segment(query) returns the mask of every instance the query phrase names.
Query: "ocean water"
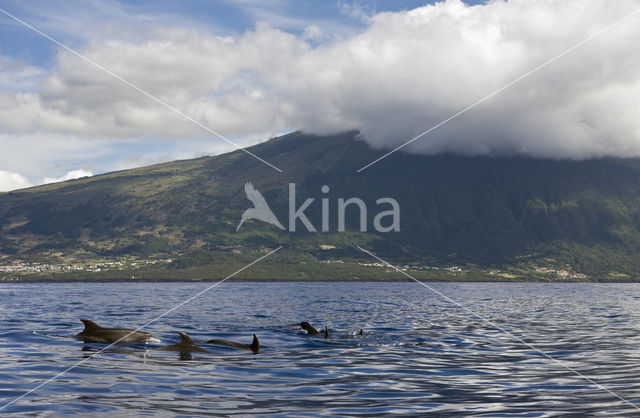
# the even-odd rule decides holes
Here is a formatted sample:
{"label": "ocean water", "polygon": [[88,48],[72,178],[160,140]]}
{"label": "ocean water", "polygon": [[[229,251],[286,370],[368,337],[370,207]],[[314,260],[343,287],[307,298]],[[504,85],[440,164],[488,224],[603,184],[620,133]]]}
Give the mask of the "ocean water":
{"label": "ocean water", "polygon": [[[640,415],[640,410],[415,283],[241,283],[225,282],[147,327],[163,342],[157,345],[116,346],[89,358],[105,345],[86,344],[73,338],[83,327],[78,318],[89,318],[104,326],[136,328],[209,286],[211,283],[0,284],[0,407],[84,359],[83,363],[1,410],[0,414],[86,415],[111,416],[138,415],[281,415],[286,416],[407,414],[411,415],[476,416]],[[640,408],[640,286],[635,284],[433,283],[433,287]],[[179,341],[177,331],[187,332],[196,342],[220,337],[250,344],[252,333],[259,335],[262,349],[259,354],[231,348],[202,345],[212,353],[185,355],[155,349]],[[309,336],[288,324],[305,320],[331,330],[330,338]]]}

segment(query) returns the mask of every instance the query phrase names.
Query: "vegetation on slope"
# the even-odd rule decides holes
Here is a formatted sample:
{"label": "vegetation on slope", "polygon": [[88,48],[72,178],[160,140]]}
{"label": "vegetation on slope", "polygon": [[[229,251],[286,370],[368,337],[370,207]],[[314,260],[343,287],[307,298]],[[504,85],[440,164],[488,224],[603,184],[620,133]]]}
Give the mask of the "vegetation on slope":
{"label": "vegetation on slope", "polygon": [[[450,274],[437,268],[459,266],[470,277],[502,278],[634,280],[640,271],[640,167],[638,160],[551,161],[522,158],[467,157],[444,155],[426,157],[397,153],[360,173],[355,170],[379,156],[352,132],[323,137],[298,132],[254,146],[251,151],[284,170],[283,175],[240,151],[219,156],[180,161],[0,194],[0,265],[78,266],[119,260],[121,269],[64,269],[54,275],[65,278],[78,277],[221,278],[250,258],[282,245],[286,249],[242,277],[283,278],[376,278],[390,275],[385,269],[363,265],[375,261],[354,247],[360,244],[392,262],[409,266],[419,277],[432,278]],[[298,207],[306,197],[316,199],[305,213],[319,230],[322,214],[320,198],[330,199],[330,232],[309,233],[300,226],[294,234],[254,220],[235,231],[243,211],[251,206],[244,193],[244,182],[251,182],[260,190],[283,225],[288,226],[288,184],[295,181]],[[401,232],[373,232],[372,220],[377,211],[376,198],[394,197],[401,207]],[[337,232],[337,199],[359,197],[368,204],[368,232],[358,232],[359,221],[356,211],[349,208],[346,233]],[[42,274],[3,269],[0,277],[50,276],[52,270],[43,269]],[[320,192],[323,185],[331,187],[328,194]]]}

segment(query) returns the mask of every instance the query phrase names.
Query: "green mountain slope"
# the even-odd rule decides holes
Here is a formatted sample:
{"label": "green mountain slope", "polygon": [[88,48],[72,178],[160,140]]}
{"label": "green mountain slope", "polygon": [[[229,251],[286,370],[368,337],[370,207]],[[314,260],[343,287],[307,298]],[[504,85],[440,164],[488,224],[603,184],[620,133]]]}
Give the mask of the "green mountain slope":
{"label": "green mountain slope", "polygon": [[[0,194],[0,277],[40,276],[85,277],[214,278],[221,277],[264,252],[283,244],[281,252],[244,277],[287,278],[337,278],[390,276],[383,270],[362,265],[374,261],[354,247],[360,244],[394,263],[411,264],[422,278],[446,273],[432,268],[458,266],[469,273],[464,278],[533,278],[552,279],[575,278],[635,280],[640,268],[640,161],[607,159],[577,162],[510,158],[465,157],[446,155],[428,157],[397,153],[357,175],[356,170],[380,155],[351,133],[325,137],[294,133],[249,148],[252,152],[284,170],[283,175],[240,151],[219,156],[180,161]],[[321,198],[329,199],[330,232],[308,233],[299,222],[295,234],[258,221],[249,221],[235,232],[242,213],[251,206],[244,193],[245,182],[251,182],[261,192],[285,228],[288,224],[288,183],[296,183],[297,207],[307,198],[316,199],[305,213],[319,230],[322,217]],[[401,207],[401,232],[375,233],[372,218],[380,211],[375,200],[382,197],[394,197]],[[345,233],[337,232],[338,198],[360,197],[367,205],[368,232],[359,232],[359,217],[354,207],[348,208]],[[326,195],[320,190],[324,184],[331,189]]]}

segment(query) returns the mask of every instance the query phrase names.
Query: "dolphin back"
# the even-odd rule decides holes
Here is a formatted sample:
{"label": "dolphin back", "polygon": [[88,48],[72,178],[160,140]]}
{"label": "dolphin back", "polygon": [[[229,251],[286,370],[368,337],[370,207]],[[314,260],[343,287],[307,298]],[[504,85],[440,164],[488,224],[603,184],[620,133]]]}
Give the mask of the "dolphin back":
{"label": "dolphin back", "polygon": [[106,328],[98,325],[93,321],[86,319],[81,319],[81,321],[85,327],[76,337],[82,338],[85,342],[104,343],[111,343],[126,344],[148,342],[154,340],[159,341],[151,334],[146,332],[125,328]]}
{"label": "dolphin back", "polygon": [[185,333],[180,331],[178,332],[181,338],[181,343],[184,344],[191,344],[195,345],[195,344],[191,338]]}
{"label": "dolphin back", "polygon": [[102,327],[98,325],[94,322],[88,319],[80,319],[80,321],[84,324],[85,328],[84,331],[90,331],[102,329]]}
{"label": "dolphin back", "polygon": [[253,351],[254,353],[258,353],[260,349],[260,344],[257,336],[253,333],[253,339],[251,344],[244,344],[232,341],[220,339],[212,339],[207,341],[206,343],[209,344],[219,345],[223,345],[236,348],[245,349]]}
{"label": "dolphin back", "polygon": [[193,341],[186,333],[179,331],[179,334],[181,338],[181,342],[180,343],[167,346],[159,348],[159,350],[168,351],[175,351],[183,353],[199,352],[200,353],[209,353],[209,351],[202,348],[196,345]]}
{"label": "dolphin back", "polygon": [[304,330],[310,335],[317,335],[321,333],[313,326],[308,322],[306,321],[304,321],[298,324]]}

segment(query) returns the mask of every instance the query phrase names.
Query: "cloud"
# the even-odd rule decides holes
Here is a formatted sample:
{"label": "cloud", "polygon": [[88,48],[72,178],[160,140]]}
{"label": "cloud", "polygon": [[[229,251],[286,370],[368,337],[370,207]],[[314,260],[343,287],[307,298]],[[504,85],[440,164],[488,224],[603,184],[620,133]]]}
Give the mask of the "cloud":
{"label": "cloud", "polygon": [[337,2],[338,6],[340,13],[352,18],[357,19],[365,23],[370,23],[372,18],[375,14],[375,5],[370,3],[363,3],[357,0],[345,1],[346,0],[341,0]]}
{"label": "cloud", "polygon": [[[361,35],[328,49],[316,51],[298,62],[311,78],[304,87],[311,102],[297,108],[307,110],[301,117],[311,131],[329,131],[332,127],[359,128],[371,144],[388,148],[400,145],[503,86],[636,9],[638,4],[631,1],[609,2],[596,0],[555,2],[546,0],[494,1],[482,6],[468,6],[458,1],[450,1],[405,12],[379,14],[373,17],[373,24]],[[632,53],[634,41],[640,34],[638,22],[629,21],[563,58],[412,144],[410,151],[431,154],[446,152],[469,154],[511,154],[558,158],[584,158],[607,155],[620,156],[640,156],[640,56]],[[294,92],[293,97],[305,96],[303,89]]]}
{"label": "cloud", "polygon": [[[297,36],[262,24],[241,35],[230,38],[178,27],[146,28],[144,40],[124,38],[93,39],[79,51],[222,134],[239,136],[298,129],[323,133],[359,128],[371,145],[388,148],[398,146],[638,8],[635,0],[563,0],[532,0],[492,1],[484,5],[468,6],[458,0],[451,0],[407,11],[378,13],[368,18],[368,25],[362,34],[313,46],[309,38],[320,33],[313,29]],[[640,29],[637,16],[579,48],[412,144],[407,150],[420,153],[507,154],[576,159],[603,156],[640,156],[640,56],[636,52]],[[34,135],[48,133],[86,138],[130,138],[141,137],[190,138],[204,135],[200,128],[63,50],[52,68],[41,74],[35,91],[5,89],[0,94],[0,133],[7,135]]]}
{"label": "cloud", "polygon": [[319,26],[315,25],[311,25],[307,27],[306,27],[302,35],[302,39],[306,41],[316,41],[325,39],[325,35],[322,31]]}
{"label": "cloud", "polygon": [[27,178],[17,173],[5,171],[0,170],[0,192],[5,192],[31,187],[32,185]]}
{"label": "cloud", "polygon": [[[178,141],[174,138],[162,139],[151,137],[133,139],[95,138],[56,134],[36,134],[34,135],[0,135],[0,169],[11,172],[21,173],[34,185],[42,184],[44,178],[62,178],[68,172],[81,168],[94,174],[126,169],[181,159],[193,158],[205,155],[215,155],[235,149],[224,141],[214,141],[210,138],[199,137],[195,138],[182,138]],[[239,138],[232,137],[233,140],[249,145],[258,143],[264,140],[264,134]],[[274,132],[272,137],[280,133]]]}
{"label": "cloud", "polygon": [[57,178],[46,177],[42,180],[42,184],[47,184],[54,183],[86,177],[94,176],[92,172],[84,169],[77,169],[79,170],[74,170],[67,172],[64,176]]}
{"label": "cloud", "polygon": [[46,74],[45,70],[34,66],[29,65],[20,60],[11,57],[0,55],[0,91],[29,91],[34,89],[39,79]]}
{"label": "cloud", "polygon": [[87,140],[86,138],[63,135],[41,134],[43,135],[0,135],[0,167],[6,171],[22,173],[34,184],[39,184],[43,177],[57,177],[78,167],[85,167],[88,161],[110,159],[121,148],[125,148],[128,142],[116,141],[109,138]]}

